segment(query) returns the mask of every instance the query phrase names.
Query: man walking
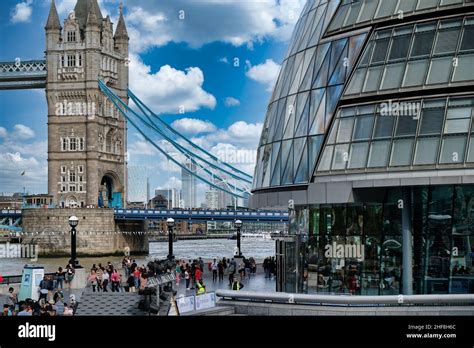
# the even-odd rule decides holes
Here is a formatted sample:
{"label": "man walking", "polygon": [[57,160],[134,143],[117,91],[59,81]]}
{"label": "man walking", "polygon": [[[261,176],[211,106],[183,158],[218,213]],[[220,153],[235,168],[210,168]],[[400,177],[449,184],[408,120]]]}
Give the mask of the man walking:
{"label": "man walking", "polygon": [[233,257],[229,265],[229,286],[232,286],[233,281],[237,266],[235,261]]}
{"label": "man walking", "polygon": [[214,259],[211,267],[212,271],[212,276],[213,282],[215,282],[217,281],[218,265],[216,259]]}

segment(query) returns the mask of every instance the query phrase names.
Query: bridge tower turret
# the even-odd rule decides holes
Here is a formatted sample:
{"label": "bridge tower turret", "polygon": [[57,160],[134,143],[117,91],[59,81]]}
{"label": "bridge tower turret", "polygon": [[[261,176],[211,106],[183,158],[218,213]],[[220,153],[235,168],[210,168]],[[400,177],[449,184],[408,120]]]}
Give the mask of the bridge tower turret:
{"label": "bridge tower turret", "polygon": [[64,207],[88,206],[123,207],[126,201],[126,122],[115,107],[99,90],[97,81],[102,80],[120,96],[124,102],[128,103],[127,91],[128,87],[128,37],[121,7],[115,39],[113,33],[113,25],[108,16],[104,19],[96,0],[78,0],[74,9],[65,20],[62,29],[55,4],[53,0],[46,26],[46,50],[47,72],[46,94],[48,105],[48,190],[57,205]]}

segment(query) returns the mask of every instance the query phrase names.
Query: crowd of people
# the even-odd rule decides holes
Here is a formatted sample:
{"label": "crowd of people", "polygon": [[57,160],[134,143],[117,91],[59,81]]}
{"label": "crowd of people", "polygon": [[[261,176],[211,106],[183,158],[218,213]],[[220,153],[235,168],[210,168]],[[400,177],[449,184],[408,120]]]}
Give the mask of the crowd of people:
{"label": "crowd of people", "polygon": [[274,279],[272,278],[276,277],[276,262],[275,257],[268,257],[266,258],[265,258],[262,265],[264,270],[266,280],[267,279]]}

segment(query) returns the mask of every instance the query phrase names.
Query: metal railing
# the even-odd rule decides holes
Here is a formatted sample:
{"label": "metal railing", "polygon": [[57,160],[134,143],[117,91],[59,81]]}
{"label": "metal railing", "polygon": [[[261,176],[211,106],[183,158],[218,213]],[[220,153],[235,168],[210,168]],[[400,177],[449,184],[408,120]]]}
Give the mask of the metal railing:
{"label": "metal railing", "polygon": [[474,305],[474,294],[441,294],[419,295],[388,295],[372,296],[330,295],[319,295],[282,293],[264,293],[245,291],[217,290],[216,295],[224,299],[228,299],[240,301],[263,302],[275,303],[298,304],[323,305],[345,305],[349,306],[354,305],[416,305],[451,305],[455,304]]}
{"label": "metal railing", "polygon": [[[3,276],[3,280],[4,281],[0,282],[0,286],[5,285],[10,286],[8,285],[15,284],[20,284],[22,279],[22,275],[13,275],[11,276]],[[56,274],[54,273],[44,273],[45,276],[53,276]]]}

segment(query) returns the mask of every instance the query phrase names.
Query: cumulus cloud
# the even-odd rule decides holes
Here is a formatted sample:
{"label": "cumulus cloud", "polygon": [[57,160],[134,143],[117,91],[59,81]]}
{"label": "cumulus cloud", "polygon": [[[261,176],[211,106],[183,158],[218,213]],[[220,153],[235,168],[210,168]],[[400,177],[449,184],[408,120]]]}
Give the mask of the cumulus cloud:
{"label": "cumulus cloud", "polygon": [[271,91],[277,78],[280,69],[280,65],[276,63],[271,59],[267,59],[264,63],[257,65],[253,66],[247,61],[248,67],[249,65],[249,70],[246,72],[246,76],[253,80],[263,84],[267,85],[267,91]]}
{"label": "cumulus cloud", "polygon": [[11,23],[20,23],[29,22],[31,18],[32,12],[32,0],[26,0],[26,1],[18,3],[11,11],[10,18]]}
{"label": "cumulus cloud", "polygon": [[193,118],[183,118],[177,120],[173,122],[171,126],[177,130],[184,133],[191,134],[195,134],[212,132],[217,129],[215,125],[211,122]]}
{"label": "cumulus cloud", "polygon": [[13,136],[22,139],[29,139],[34,137],[35,135],[34,131],[30,128],[26,126],[21,124],[18,124],[14,126],[14,131]]}
{"label": "cumulus cloud", "polygon": [[288,40],[306,0],[277,0],[243,1],[214,0],[210,1],[162,0],[158,2],[146,0],[136,0],[128,9],[126,16],[127,23],[129,30],[131,48],[132,52],[142,52],[154,46],[163,46],[170,42],[184,42],[196,48],[208,43],[218,41],[224,42],[237,46],[246,45],[250,46],[267,38],[284,41]]}
{"label": "cumulus cloud", "polygon": [[7,134],[7,130],[3,127],[0,127],[0,138],[2,138],[6,137],[8,133]]}
{"label": "cumulus cloud", "polygon": [[216,100],[214,96],[203,89],[204,75],[200,68],[196,67],[189,67],[184,71],[175,69],[169,65],[164,65],[157,72],[153,73],[150,66],[144,64],[140,58],[135,55],[130,55],[130,88],[147,104],[155,111],[161,113],[172,113],[172,114],[193,112],[203,107],[213,109],[216,104]]}
{"label": "cumulus cloud", "polygon": [[231,106],[236,106],[240,105],[240,101],[238,99],[231,97],[226,97],[224,103],[225,101],[225,105],[230,107]]}

